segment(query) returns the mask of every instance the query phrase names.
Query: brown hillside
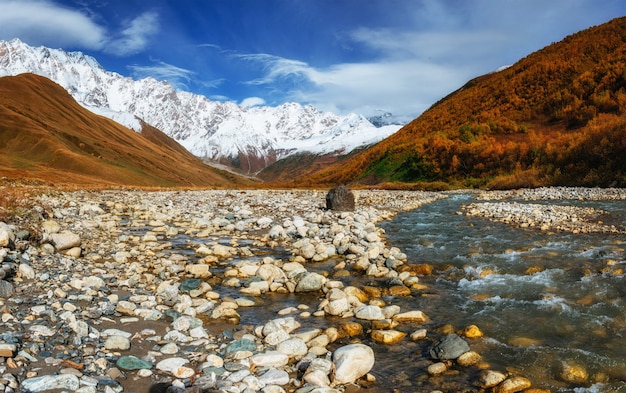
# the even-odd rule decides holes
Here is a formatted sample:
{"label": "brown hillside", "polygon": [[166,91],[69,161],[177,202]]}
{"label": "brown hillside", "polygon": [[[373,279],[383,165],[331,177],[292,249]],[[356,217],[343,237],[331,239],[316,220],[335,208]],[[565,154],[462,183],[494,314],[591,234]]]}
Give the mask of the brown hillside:
{"label": "brown hillside", "polygon": [[505,188],[553,185],[605,186],[612,185],[626,186],[626,69],[626,18],[618,18],[603,25],[580,32],[528,56],[505,70],[476,78],[435,105],[395,134],[372,148],[292,183],[326,185],[342,183],[395,186],[399,187],[433,185],[459,187],[484,187]]}
{"label": "brown hillside", "polygon": [[205,164],[160,131],[145,124],[142,134],[132,131],[106,118],[94,114],[80,106],[62,87],[43,77],[29,74],[0,78],[0,175],[12,178],[32,178],[54,183],[128,186],[202,186],[231,186],[244,183],[242,179],[226,172],[219,171]]}

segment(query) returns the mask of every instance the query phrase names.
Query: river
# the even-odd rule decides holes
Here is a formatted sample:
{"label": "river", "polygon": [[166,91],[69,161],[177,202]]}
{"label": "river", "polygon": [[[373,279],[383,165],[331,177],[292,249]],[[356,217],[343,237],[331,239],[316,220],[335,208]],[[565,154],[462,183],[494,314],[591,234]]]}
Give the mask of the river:
{"label": "river", "polygon": [[[396,216],[393,220],[382,224],[389,242],[403,250],[414,264],[426,263],[433,266],[433,274],[420,280],[429,287],[421,296],[405,299],[406,306],[417,306],[435,322],[450,324],[456,331],[474,323],[484,334],[484,338],[471,340],[470,345],[496,370],[511,370],[530,379],[535,387],[550,389],[554,392],[626,392],[626,286],[624,279],[626,237],[622,235],[594,234],[575,234],[563,232],[549,232],[531,228],[523,229],[459,214],[462,205],[474,202],[473,196],[466,194],[452,194],[451,197]],[[623,224],[626,216],[626,202],[553,201],[545,204],[572,204],[599,208],[611,212],[612,219]],[[564,365],[586,371],[588,375],[586,382],[563,381]],[[406,353],[407,358],[388,366],[388,370],[420,360]],[[419,371],[409,371],[408,379],[419,378]],[[433,324],[432,329],[441,328]]]}

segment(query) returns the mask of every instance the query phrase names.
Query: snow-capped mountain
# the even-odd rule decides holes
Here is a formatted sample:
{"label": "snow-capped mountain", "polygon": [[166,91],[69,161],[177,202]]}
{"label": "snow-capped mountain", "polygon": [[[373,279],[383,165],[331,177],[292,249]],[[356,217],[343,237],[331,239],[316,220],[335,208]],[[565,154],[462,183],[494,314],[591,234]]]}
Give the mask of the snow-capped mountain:
{"label": "snow-capped mountain", "polygon": [[176,90],[167,82],[160,82],[152,78],[137,80],[107,71],[93,58],[80,52],[71,52],[43,47],[32,47],[15,38],[10,41],[0,41],[0,76],[13,75],[28,72],[47,77],[62,86],[82,105],[96,113],[110,118],[136,131],[142,130],[139,118],[163,131],[197,156],[214,161],[231,162],[237,161],[244,170],[257,171],[279,159],[295,153],[303,152],[322,153],[349,152],[355,148],[377,142],[397,131],[402,125],[385,125],[378,128],[361,115],[353,114],[345,116],[320,111],[312,106],[288,103],[275,107],[262,106],[252,107],[243,107],[231,102],[212,101],[203,96]]}

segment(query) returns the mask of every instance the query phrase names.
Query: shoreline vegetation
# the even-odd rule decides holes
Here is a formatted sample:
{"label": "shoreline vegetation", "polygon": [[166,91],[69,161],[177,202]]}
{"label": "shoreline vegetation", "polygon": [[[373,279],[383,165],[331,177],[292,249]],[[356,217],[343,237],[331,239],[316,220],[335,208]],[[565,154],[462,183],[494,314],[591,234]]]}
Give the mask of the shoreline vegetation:
{"label": "shoreline vegetation", "polygon": [[[626,190],[613,188],[545,188],[508,191],[481,191],[465,190],[445,192],[356,190],[356,208],[352,213],[324,209],[325,190],[202,190],[150,191],[128,190],[54,191],[31,186],[3,188],[0,195],[0,257],[3,275],[0,279],[0,312],[4,328],[0,338],[0,383],[7,389],[35,392],[54,388],[91,393],[108,386],[115,392],[132,392],[171,387],[180,391],[266,392],[351,392],[365,386],[373,392],[391,391],[389,386],[380,386],[375,377],[376,355],[364,341],[393,346],[408,340],[429,340],[431,332],[421,326],[429,317],[417,309],[402,309],[389,300],[397,296],[418,296],[425,286],[420,282],[420,272],[400,249],[386,243],[384,231],[376,225],[402,211],[415,209],[460,191],[474,194],[478,200],[457,212],[538,230],[626,233],[624,224],[604,224],[605,211],[569,206],[566,200],[626,200]],[[483,335],[477,326],[458,326],[447,339],[434,340],[423,371],[434,381],[445,381],[448,371],[456,370],[467,377],[457,388],[493,389],[498,392],[516,392],[533,386],[523,373],[491,369],[472,348],[472,341]],[[280,310],[274,317],[253,326],[240,325],[240,313],[263,304],[263,299],[273,294],[311,294],[311,302]],[[347,284],[346,277],[369,276],[381,285],[360,287]],[[334,261],[328,272],[314,272],[313,263]],[[563,200],[562,207],[544,208],[537,202],[543,200]],[[285,250],[286,258],[272,256],[265,250]],[[329,320],[325,329],[315,327],[322,318]],[[238,296],[219,294],[224,288]],[[571,378],[580,370],[570,369]]]}

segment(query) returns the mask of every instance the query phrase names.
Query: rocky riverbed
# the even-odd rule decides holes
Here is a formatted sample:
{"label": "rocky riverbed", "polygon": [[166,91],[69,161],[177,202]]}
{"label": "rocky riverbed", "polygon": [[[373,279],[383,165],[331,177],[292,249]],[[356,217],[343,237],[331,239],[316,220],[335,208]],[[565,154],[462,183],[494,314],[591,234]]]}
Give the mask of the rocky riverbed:
{"label": "rocky riverbed", "polygon": [[[39,220],[0,224],[0,315],[4,327],[0,334],[0,391],[146,392],[150,391],[227,392],[342,392],[366,388],[375,391],[394,391],[393,387],[379,388],[372,372],[377,355],[364,340],[390,346],[427,339],[431,332],[421,326],[429,317],[418,309],[400,309],[392,300],[400,296],[419,296],[424,287],[419,278],[427,267],[411,265],[402,251],[387,244],[378,223],[400,212],[446,197],[446,193],[383,191],[359,191],[354,212],[324,210],[325,191],[250,191],[155,191],[49,192],[39,196],[32,211]],[[492,370],[471,347],[471,340],[483,334],[477,326],[467,326],[451,332],[432,344],[423,362],[426,374],[442,385],[441,391],[479,391],[492,388],[499,392],[515,392],[530,388],[531,382],[518,373]],[[251,325],[242,323],[244,313],[266,315],[273,298],[293,295],[301,302],[276,311],[271,317]],[[447,376],[467,373],[466,385],[443,388]],[[467,209],[467,214],[480,214],[502,210],[500,205],[482,205]],[[349,277],[372,277],[369,285],[353,285]],[[542,213],[531,210],[528,214],[536,217]]]}

